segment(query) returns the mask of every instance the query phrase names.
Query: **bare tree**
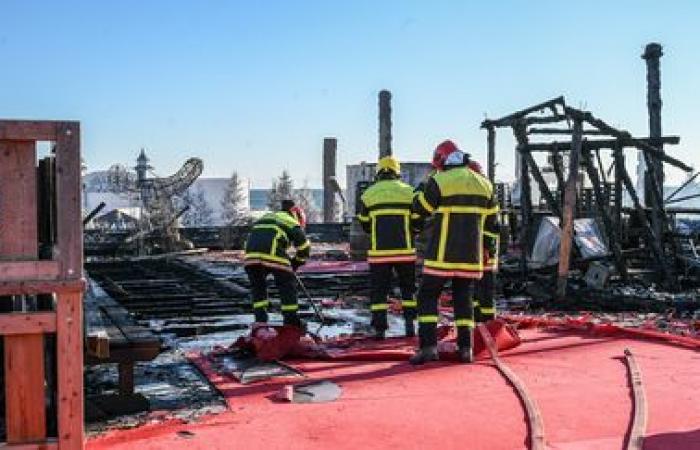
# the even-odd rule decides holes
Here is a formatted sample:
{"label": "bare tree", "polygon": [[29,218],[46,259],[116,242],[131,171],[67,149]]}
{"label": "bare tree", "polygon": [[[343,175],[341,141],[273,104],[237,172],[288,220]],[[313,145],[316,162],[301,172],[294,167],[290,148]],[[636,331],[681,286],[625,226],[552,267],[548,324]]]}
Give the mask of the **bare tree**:
{"label": "bare tree", "polygon": [[308,180],[304,180],[304,183],[301,188],[296,190],[294,197],[295,202],[304,212],[306,216],[307,222],[321,222],[321,212],[315,202],[312,189],[308,185]]}

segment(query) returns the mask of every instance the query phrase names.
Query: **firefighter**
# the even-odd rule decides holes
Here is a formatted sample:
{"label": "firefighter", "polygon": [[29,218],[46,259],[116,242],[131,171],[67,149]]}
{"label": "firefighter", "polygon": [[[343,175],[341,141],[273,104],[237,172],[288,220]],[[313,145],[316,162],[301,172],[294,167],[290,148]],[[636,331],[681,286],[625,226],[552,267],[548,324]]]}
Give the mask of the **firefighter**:
{"label": "firefighter", "polygon": [[[263,323],[268,321],[267,309],[269,305],[269,300],[267,292],[267,276],[272,274],[281,299],[281,307],[284,324],[303,327],[297,315],[298,305],[294,271],[299,267],[304,264],[310,253],[310,244],[305,235],[298,218],[294,213],[295,206],[293,200],[282,200],[280,211],[267,213],[253,225],[245,248],[245,267],[250,283],[255,321]],[[289,257],[287,251],[291,244],[296,250],[294,257]]]}
{"label": "firefighter", "polygon": [[[500,242],[500,231],[498,209],[492,214],[488,215],[484,224],[483,237],[484,242],[483,251],[483,259],[484,265],[482,278],[476,282],[475,295],[473,300],[474,314],[476,322],[485,322],[495,319],[496,313],[494,302],[495,279],[498,268],[498,253]],[[467,160],[467,167],[482,176],[483,176],[481,165],[476,160]]]}
{"label": "firefighter", "polygon": [[488,180],[466,167],[465,156],[452,141],[444,141],[435,149],[432,164],[438,172],[429,178],[423,191],[419,192],[413,203],[413,211],[422,217],[435,216],[434,229],[425,250],[423,273],[418,295],[418,316],[420,348],[410,359],[411,364],[417,365],[438,359],[437,345],[438,299],[445,284],[451,280],[459,359],[463,362],[473,362],[472,346],[474,322],[472,300],[473,281],[481,278],[483,273],[483,225],[487,217],[495,211],[492,185]]}
{"label": "firefighter", "polygon": [[377,339],[383,339],[387,328],[387,297],[390,292],[393,273],[397,275],[401,294],[406,336],[410,337],[415,336],[414,321],[416,317],[415,280],[415,270],[416,252],[413,237],[415,222],[420,216],[411,212],[414,195],[413,188],[400,180],[400,162],[392,156],[386,156],[378,160],[375,182],[362,194],[360,201],[358,219],[363,228],[372,237],[367,259],[370,267],[372,295],[371,300],[372,325]]}

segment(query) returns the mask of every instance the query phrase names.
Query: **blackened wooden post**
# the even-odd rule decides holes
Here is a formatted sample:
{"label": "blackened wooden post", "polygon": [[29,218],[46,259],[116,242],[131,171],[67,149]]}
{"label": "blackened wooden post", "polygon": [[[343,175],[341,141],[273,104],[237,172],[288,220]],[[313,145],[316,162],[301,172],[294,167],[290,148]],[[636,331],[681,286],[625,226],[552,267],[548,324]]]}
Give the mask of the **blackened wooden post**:
{"label": "blackened wooden post", "polygon": [[575,117],[572,140],[572,148],[570,152],[569,165],[569,171],[565,187],[564,202],[562,218],[559,261],[557,283],[557,297],[561,299],[565,298],[574,228],[574,214],[576,207],[576,198],[577,184],[579,172],[579,164],[581,152],[583,127],[581,119]]}
{"label": "blackened wooden post", "polygon": [[337,151],[337,138],[325,138],[323,144],[323,221],[327,223],[336,222],[335,201],[335,185],[331,181],[336,175]]}
{"label": "blackened wooden post", "polygon": [[532,211],[530,182],[528,168],[524,158],[524,153],[528,143],[526,124],[523,122],[518,122],[512,127],[518,144],[516,155],[519,171],[518,175],[520,183],[520,232],[519,241],[521,252],[521,258],[520,263],[523,280],[527,279],[528,272],[527,263],[527,259],[529,251],[529,244],[531,217]]}
{"label": "blackened wooden post", "polygon": [[391,104],[391,93],[387,90],[383,90],[379,92],[379,157],[388,156],[392,154],[392,135]]}
{"label": "blackened wooden post", "polygon": [[[663,54],[662,47],[659,43],[650,43],[646,47],[642,58],[646,61],[647,71],[647,102],[649,121],[649,137],[653,139],[662,137],[661,116],[662,102],[660,94],[660,58]],[[650,158],[646,157],[647,165],[652,164],[653,168],[647,167],[645,174],[645,187],[644,197],[646,206],[653,206],[652,215],[652,226],[656,235],[663,238],[663,220],[661,216],[665,211],[659,210],[655,205],[653,189],[654,184],[662,188],[664,183],[663,164],[660,159],[654,157]],[[660,142],[651,144],[663,151],[663,146]],[[649,178],[655,176],[655,181]]]}
{"label": "blackened wooden post", "polygon": [[[660,92],[660,58],[663,54],[662,47],[659,43],[651,43],[646,46],[645,51],[642,57],[646,61],[647,71],[647,103],[649,119],[649,136],[653,139],[662,137],[661,115],[662,103]],[[652,158],[656,175],[656,181],[659,186],[663,186],[664,180],[663,165],[661,161],[656,158]],[[650,198],[649,188],[647,188],[645,194],[645,199],[649,206]],[[663,151],[663,145],[654,143],[653,145]]]}
{"label": "blackened wooden post", "polygon": [[495,129],[492,125],[487,128],[487,175],[491,183],[495,183],[495,173],[496,161],[495,150],[496,134]]}

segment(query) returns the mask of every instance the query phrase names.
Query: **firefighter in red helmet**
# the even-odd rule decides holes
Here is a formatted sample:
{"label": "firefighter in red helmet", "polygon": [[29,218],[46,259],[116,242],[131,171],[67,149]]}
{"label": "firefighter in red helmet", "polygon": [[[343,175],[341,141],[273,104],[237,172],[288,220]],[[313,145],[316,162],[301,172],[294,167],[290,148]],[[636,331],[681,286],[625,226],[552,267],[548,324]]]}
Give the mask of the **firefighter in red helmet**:
{"label": "firefighter in red helmet", "polygon": [[438,145],[434,152],[432,163],[437,172],[429,177],[423,189],[415,198],[412,211],[422,217],[435,216],[434,229],[425,249],[423,273],[417,297],[420,349],[409,359],[414,366],[438,359],[437,345],[438,299],[444,286],[451,281],[459,360],[470,363],[473,359],[472,346],[474,322],[472,299],[473,282],[483,276],[483,231],[486,218],[496,211],[493,195],[493,187],[487,179],[468,168],[465,156],[452,141],[447,140]]}

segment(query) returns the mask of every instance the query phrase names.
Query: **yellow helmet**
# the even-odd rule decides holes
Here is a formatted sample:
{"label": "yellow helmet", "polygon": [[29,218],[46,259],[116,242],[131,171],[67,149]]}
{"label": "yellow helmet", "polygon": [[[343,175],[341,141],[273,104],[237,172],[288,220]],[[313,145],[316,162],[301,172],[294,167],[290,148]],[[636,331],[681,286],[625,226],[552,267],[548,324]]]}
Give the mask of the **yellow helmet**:
{"label": "yellow helmet", "polygon": [[379,159],[377,167],[377,173],[384,171],[390,171],[396,174],[396,175],[400,175],[400,164],[398,160],[392,156],[386,156]]}

